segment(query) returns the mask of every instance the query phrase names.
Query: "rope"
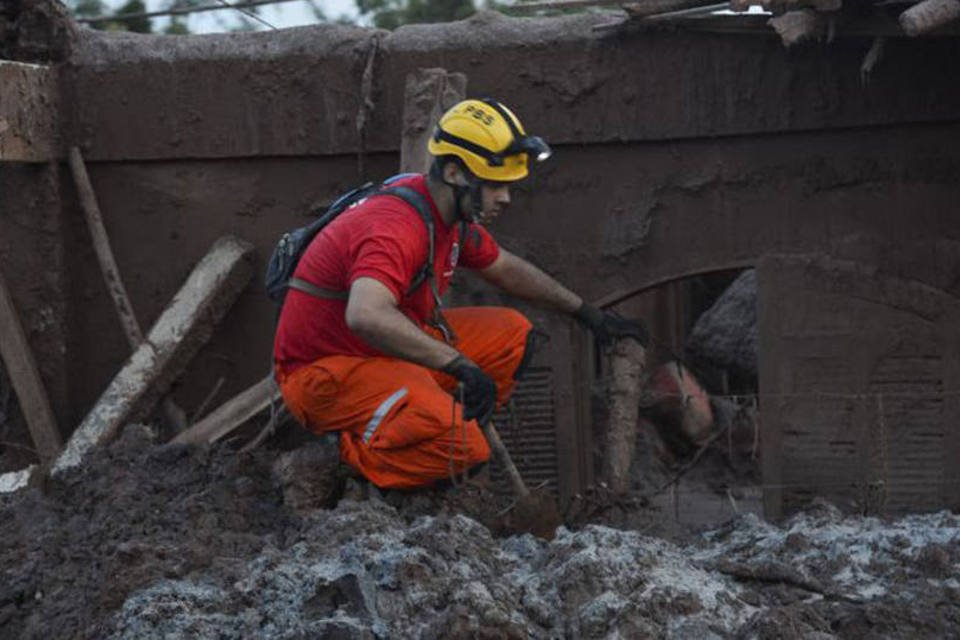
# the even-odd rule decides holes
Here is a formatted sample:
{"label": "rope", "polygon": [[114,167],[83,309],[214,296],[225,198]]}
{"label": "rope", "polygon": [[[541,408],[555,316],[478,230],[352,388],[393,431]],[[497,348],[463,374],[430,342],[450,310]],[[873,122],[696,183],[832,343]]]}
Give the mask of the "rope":
{"label": "rope", "polygon": [[466,471],[467,447],[466,421],[461,419],[460,423],[461,427],[461,457],[464,462],[461,465],[460,477],[458,480],[455,462],[455,451],[457,440],[456,428],[457,424],[456,415],[456,408],[458,401],[463,407],[464,393],[464,387],[463,383],[458,383],[456,391],[452,396],[451,429],[450,435],[449,462],[449,478],[453,489],[456,489],[464,483],[465,479],[463,475]]}
{"label": "rope", "polygon": [[366,134],[367,122],[376,104],[372,101],[373,87],[373,80],[375,69],[375,62],[383,35],[375,32],[370,38],[370,44],[368,48],[360,85],[360,100],[356,120],[356,129],[358,137],[358,144],[357,157],[359,178],[361,182],[365,181],[365,172]]}

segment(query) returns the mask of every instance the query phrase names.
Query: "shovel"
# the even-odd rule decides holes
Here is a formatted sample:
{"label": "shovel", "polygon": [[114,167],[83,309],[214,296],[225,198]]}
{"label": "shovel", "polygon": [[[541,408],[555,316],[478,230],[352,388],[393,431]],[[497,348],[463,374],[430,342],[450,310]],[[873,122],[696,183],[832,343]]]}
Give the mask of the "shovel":
{"label": "shovel", "polygon": [[511,486],[516,496],[516,501],[511,511],[509,525],[517,531],[528,532],[547,541],[554,538],[556,529],[562,522],[556,502],[552,495],[544,491],[531,492],[526,485],[491,420],[481,428],[494,454],[505,470]]}

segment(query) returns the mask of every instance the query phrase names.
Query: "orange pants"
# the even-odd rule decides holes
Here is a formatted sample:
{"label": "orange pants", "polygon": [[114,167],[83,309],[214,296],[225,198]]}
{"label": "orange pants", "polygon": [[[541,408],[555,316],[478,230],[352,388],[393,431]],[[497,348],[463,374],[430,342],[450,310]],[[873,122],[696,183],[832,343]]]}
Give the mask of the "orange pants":
{"label": "orange pants", "polygon": [[[278,374],[278,381],[287,408],[306,428],[316,433],[340,431],[340,457],[380,488],[407,488],[425,485],[488,460],[490,449],[476,421],[463,422],[461,405],[452,400],[457,381],[450,376],[404,360],[387,357],[364,357],[335,355],[324,357],[285,376]],[[494,307],[468,307],[444,311],[444,315],[459,340],[454,346],[486,372],[496,382],[498,407],[506,402],[516,383],[515,375],[524,355],[531,324],[523,315],[513,309]],[[439,339],[439,332],[427,329]]]}

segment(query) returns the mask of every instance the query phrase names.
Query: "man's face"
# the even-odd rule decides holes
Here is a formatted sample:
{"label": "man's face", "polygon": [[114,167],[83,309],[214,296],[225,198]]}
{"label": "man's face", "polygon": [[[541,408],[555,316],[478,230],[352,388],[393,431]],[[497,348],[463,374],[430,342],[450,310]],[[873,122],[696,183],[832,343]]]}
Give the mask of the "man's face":
{"label": "man's face", "polygon": [[481,191],[483,208],[478,217],[480,223],[485,225],[489,224],[500,215],[509,207],[510,201],[510,189],[508,183],[486,182],[482,183]]}
{"label": "man's face", "polygon": [[[478,222],[485,225],[490,223],[507,209],[511,201],[509,183],[488,181],[481,181],[481,198],[482,210],[477,214]],[[445,166],[445,180],[463,186],[468,184],[467,178],[457,165],[451,162]],[[465,211],[471,211],[473,207],[472,199],[468,193],[462,197],[461,205]]]}

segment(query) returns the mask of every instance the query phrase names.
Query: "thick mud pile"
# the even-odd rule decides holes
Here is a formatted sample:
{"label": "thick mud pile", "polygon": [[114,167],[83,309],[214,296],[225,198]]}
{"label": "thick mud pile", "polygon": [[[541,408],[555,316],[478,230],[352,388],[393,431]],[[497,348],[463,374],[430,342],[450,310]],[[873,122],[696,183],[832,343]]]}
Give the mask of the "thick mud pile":
{"label": "thick mud pile", "polygon": [[824,504],[775,527],[748,515],[712,531],[674,542],[594,524],[576,530],[561,528],[552,542],[523,535],[497,538],[480,522],[434,500],[342,499],[331,508],[310,506],[275,469],[276,451],[242,455],[230,450],[151,445],[144,428],[133,428],[110,449],[96,453],[82,469],[4,497],[0,508],[3,578],[0,582],[0,637],[23,638],[407,638],[615,638],[619,637],[714,638],[948,637],[960,626],[960,518],[946,512],[891,521],[846,517]]}

